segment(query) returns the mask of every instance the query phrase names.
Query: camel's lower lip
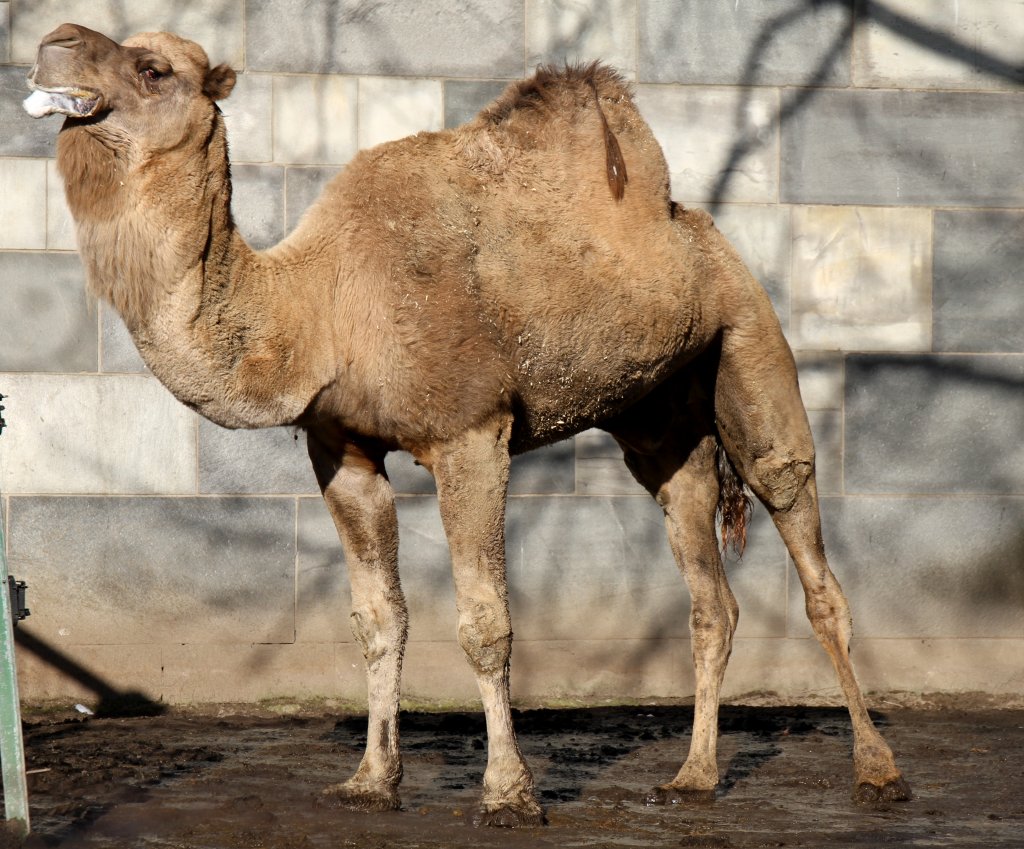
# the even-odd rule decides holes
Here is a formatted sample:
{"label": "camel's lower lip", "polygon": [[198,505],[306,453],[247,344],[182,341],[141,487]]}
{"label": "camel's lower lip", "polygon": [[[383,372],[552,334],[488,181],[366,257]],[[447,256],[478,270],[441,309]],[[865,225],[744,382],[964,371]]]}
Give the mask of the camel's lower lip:
{"label": "camel's lower lip", "polygon": [[62,114],[72,117],[82,118],[91,116],[96,112],[100,102],[100,96],[93,92],[72,87],[50,88],[37,87],[24,101],[23,105],[28,114],[36,119],[51,114]]}

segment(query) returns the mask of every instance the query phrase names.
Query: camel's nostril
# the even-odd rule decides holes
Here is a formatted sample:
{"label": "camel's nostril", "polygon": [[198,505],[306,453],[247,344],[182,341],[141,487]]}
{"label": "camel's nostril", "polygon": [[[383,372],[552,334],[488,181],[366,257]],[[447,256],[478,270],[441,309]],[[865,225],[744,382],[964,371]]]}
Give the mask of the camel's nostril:
{"label": "camel's nostril", "polygon": [[82,46],[82,39],[72,36],[64,36],[66,37],[57,38],[51,41],[44,42],[41,46],[46,48],[53,47],[68,49],[73,49]]}

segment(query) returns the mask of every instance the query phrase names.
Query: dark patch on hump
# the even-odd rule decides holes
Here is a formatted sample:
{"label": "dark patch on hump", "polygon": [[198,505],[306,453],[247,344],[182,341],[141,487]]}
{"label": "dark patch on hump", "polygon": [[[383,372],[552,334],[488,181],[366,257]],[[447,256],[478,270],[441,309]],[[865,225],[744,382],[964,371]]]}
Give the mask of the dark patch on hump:
{"label": "dark patch on hump", "polygon": [[601,123],[606,155],[606,175],[613,197],[618,201],[623,199],[628,178],[628,173],[618,140],[610,128],[605,114],[601,106],[599,93],[596,82],[591,76],[588,80],[594,94],[596,107]]}

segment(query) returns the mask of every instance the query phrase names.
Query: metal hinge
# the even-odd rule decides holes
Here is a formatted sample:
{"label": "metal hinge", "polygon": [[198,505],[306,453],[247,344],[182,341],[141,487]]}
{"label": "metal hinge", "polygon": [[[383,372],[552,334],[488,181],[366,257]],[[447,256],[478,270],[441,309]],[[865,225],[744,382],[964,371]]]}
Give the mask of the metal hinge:
{"label": "metal hinge", "polygon": [[12,619],[15,625],[20,621],[26,619],[30,614],[30,610],[25,606],[27,585],[25,581],[18,581],[12,576],[8,576],[8,586],[10,597]]}

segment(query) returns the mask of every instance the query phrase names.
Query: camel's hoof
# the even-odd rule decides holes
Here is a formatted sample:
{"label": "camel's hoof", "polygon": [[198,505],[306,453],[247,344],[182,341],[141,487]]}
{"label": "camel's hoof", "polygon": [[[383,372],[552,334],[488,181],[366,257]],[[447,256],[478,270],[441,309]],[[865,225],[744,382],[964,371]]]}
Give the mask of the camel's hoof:
{"label": "camel's hoof", "polygon": [[655,787],[644,798],[644,805],[649,806],[656,806],[706,804],[713,802],[715,798],[715,789],[702,789],[677,787],[669,784]]}
{"label": "camel's hoof", "polygon": [[355,787],[343,783],[330,786],[323,790],[318,800],[318,806],[328,808],[341,808],[369,812],[376,812],[398,810],[402,807],[399,796],[396,789],[374,789],[363,787]]}
{"label": "camel's hoof", "polygon": [[864,804],[886,802],[909,801],[912,797],[912,792],[907,782],[901,776],[886,782],[880,786],[869,782],[862,782],[855,787],[853,794],[853,801]]}
{"label": "camel's hoof", "polygon": [[482,806],[473,818],[473,824],[477,826],[503,828],[522,828],[537,827],[546,825],[546,817],[543,810],[535,800],[514,805],[510,803],[492,808]]}

